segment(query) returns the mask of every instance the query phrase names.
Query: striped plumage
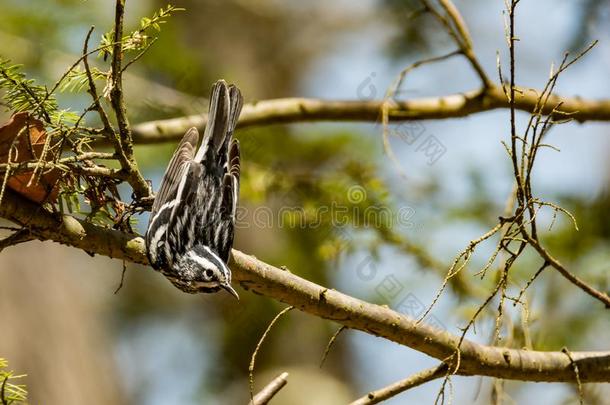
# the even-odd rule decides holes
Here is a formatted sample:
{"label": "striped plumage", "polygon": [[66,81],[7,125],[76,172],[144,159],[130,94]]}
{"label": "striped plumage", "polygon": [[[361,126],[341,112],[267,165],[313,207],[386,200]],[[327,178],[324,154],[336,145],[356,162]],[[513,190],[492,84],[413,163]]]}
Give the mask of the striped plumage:
{"label": "striped plumage", "polygon": [[198,150],[199,133],[195,127],[187,131],[171,159],[154,202],[145,239],[149,261],[154,268],[160,271],[176,286],[187,293],[215,292],[222,288],[237,296],[231,285],[231,272],[227,266],[234,237],[235,214],[239,193],[240,157],[239,142],[231,138],[242,107],[242,97],[238,88],[221,80],[213,85],[207,124]]}

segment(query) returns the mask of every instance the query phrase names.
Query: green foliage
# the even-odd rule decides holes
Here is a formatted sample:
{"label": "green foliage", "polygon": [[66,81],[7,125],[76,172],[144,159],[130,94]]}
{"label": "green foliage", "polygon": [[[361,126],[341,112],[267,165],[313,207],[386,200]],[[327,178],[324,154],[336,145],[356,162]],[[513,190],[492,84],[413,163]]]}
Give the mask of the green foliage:
{"label": "green foliage", "polygon": [[[66,76],[59,85],[58,89],[62,92],[70,92],[79,93],[86,89],[89,83],[86,71],[78,66],[68,72]],[[107,79],[108,74],[97,68],[91,66],[91,75],[94,81]]]}
{"label": "green foliage", "polygon": [[[143,17],[140,21],[140,28],[123,37],[122,40],[122,52],[143,50],[149,42],[150,38],[147,33],[153,30],[160,32],[161,27],[174,12],[179,11],[184,11],[185,9],[176,7],[168,4],[165,8],[160,8],[159,11],[154,13],[152,17]],[[102,36],[101,45],[100,56],[105,59],[113,54],[114,35],[114,31],[109,31]]]}
{"label": "green foliage", "polygon": [[[54,161],[55,168],[63,172],[59,181],[60,192],[57,209],[61,212],[76,213],[95,223],[130,230],[134,222],[126,213],[127,205],[121,201],[117,187],[121,180],[85,174],[75,174],[71,165],[62,164],[57,161],[66,154],[66,147],[72,146],[73,153],[77,155],[92,150],[90,142],[99,135],[99,131],[92,133],[83,124],[88,112],[104,108],[104,100],[98,100],[100,106],[96,107],[94,103],[79,114],[59,108],[55,92],[68,92],[79,93],[89,90],[89,73],[94,82],[98,81],[107,82],[110,78],[110,69],[99,68],[92,66],[86,71],[81,57],[65,71],[56,83],[49,87],[38,84],[22,72],[21,65],[12,64],[8,59],[0,58],[0,88],[1,104],[11,113],[28,112],[35,118],[43,122],[49,139],[48,150],[53,151],[49,160]],[[161,31],[161,25],[175,12],[183,9],[169,5],[154,13],[152,17],[142,18],[138,29],[122,38],[122,52],[137,50],[141,52],[128,63],[122,66],[123,71],[149,48],[150,31]],[[104,35],[100,47],[103,56],[112,55],[113,40],[111,31]],[[97,92],[102,98],[106,96],[106,88],[111,87],[107,83],[105,90]],[[112,166],[112,159],[106,162]],[[91,165],[91,162],[85,162],[84,165]],[[107,165],[98,164],[101,168]]]}
{"label": "green foliage", "polygon": [[27,78],[25,74],[21,71],[21,65],[17,65],[11,64],[10,60],[4,59],[0,57],[0,90],[3,90],[3,100],[6,107],[7,111],[18,112],[26,111],[30,112],[33,116],[54,126],[60,126],[72,124],[78,120],[78,115],[68,110],[63,110],[59,109],[57,101],[53,94],[49,93],[46,86],[36,84],[35,80]]}
{"label": "green foliage", "polygon": [[[53,91],[58,90],[62,92],[81,92],[88,87],[88,78],[86,72],[78,66],[70,68],[50,92],[46,86],[37,84],[34,79],[29,78],[21,71],[22,65],[12,64],[10,60],[0,57],[0,88],[3,92],[2,99],[7,111],[16,112],[28,111],[35,117],[44,121],[54,127],[61,127],[76,123],[80,117],[72,111],[59,109],[58,103]],[[160,33],[161,27],[173,13],[185,10],[168,4],[167,8],[161,8],[150,17],[145,17],[141,19],[139,28],[122,38],[122,51],[143,51],[149,43],[150,37],[148,33],[153,30]],[[103,34],[100,46],[100,55],[105,58],[113,53],[113,30]],[[108,73],[92,66],[91,73],[93,80],[103,80],[108,77]]]}
{"label": "green foliage", "polygon": [[0,357],[0,403],[7,405],[25,404],[27,399],[27,392],[24,384],[15,384],[14,381],[25,376],[23,375],[13,375],[13,371],[7,370],[8,362],[4,359]]}
{"label": "green foliage", "polygon": [[3,98],[6,104],[8,110],[15,112],[29,111],[38,118],[48,120],[48,114],[58,111],[58,105],[55,97],[49,95],[45,86],[35,84],[34,79],[28,79],[21,70],[21,65],[12,65],[9,60],[0,58],[0,89],[4,90],[4,94]]}

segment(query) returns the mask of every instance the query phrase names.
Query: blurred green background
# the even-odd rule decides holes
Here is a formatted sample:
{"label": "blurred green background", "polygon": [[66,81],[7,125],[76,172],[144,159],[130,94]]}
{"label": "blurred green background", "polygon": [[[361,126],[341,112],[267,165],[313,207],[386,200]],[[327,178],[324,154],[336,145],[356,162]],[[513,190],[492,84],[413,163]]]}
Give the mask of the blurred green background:
{"label": "blurred green background", "polygon": [[[508,138],[508,111],[492,111],[461,119],[393,125],[390,141],[400,163],[399,168],[384,155],[379,124],[328,124],[277,125],[237,131],[243,146],[241,205],[244,217],[234,247],[316,282],[403,311],[408,298],[411,312],[430,303],[453,256],[497,221],[511,188],[511,170],[500,141]],[[124,288],[113,294],[121,279],[122,263],[47,242],[33,242],[3,251],[0,257],[0,351],[16,372],[25,373],[32,404],[244,404],[248,398],[247,370],[251,354],[266,325],[284,305],[240,289],[240,303],[223,294],[208,296],[183,294],[149,268],[127,265]],[[403,67],[420,58],[438,55],[453,48],[446,34],[430,17],[410,18],[418,2],[405,0],[349,1],[206,0],[171,3],[186,8],[164,24],[159,40],[125,77],[128,112],[132,123],[206,112],[208,90],[219,77],[239,85],[247,102],[278,97],[303,96],[336,99],[380,98]],[[255,377],[258,388],[282,371],[290,372],[289,383],[274,404],[342,404],[433,364],[433,360],[411,350],[356,331],[343,332],[322,367],[318,367],[326,344],[339,326],[293,310],[274,327],[258,356]],[[579,221],[578,233],[564,217],[543,237],[554,253],[572,269],[602,290],[610,289],[608,162],[610,126],[606,123],[567,124],[552,131],[548,140],[563,151],[543,151],[534,181],[538,194],[571,210]],[[560,78],[558,93],[605,99],[610,93],[610,32],[608,3],[600,0],[523,1],[519,13],[518,84],[539,89],[545,82],[551,61],[557,62],[566,50],[581,49],[593,39],[601,40],[594,51]],[[111,28],[114,8],[109,1],[49,1],[3,0],[0,15],[0,55],[24,66],[25,72],[50,86],[80,54],[87,29],[95,24],[94,40]],[[521,329],[521,310],[509,308],[503,342],[516,348],[528,345],[540,350],[605,350],[610,327],[604,308],[548,269],[528,292],[530,331]],[[465,273],[443,296],[430,318],[455,334],[469,318],[495,280],[473,277],[494,247],[485,244]],[[455,1],[470,27],[478,56],[490,76],[495,78],[495,51],[506,61],[502,13],[503,1]],[[478,81],[464,60],[455,59],[413,73],[400,93],[401,99],[440,95],[475,89]],[[574,386],[507,383],[507,394],[519,404],[574,402]],[[136,153],[144,174],[157,186],[175,144],[139,146]],[[491,379],[454,378],[455,403],[490,403]],[[325,214],[316,226],[299,227],[282,207],[301,207],[310,226],[317,208],[334,204],[349,207],[345,225],[336,224]],[[126,30],[167,3],[145,0],[127,2]],[[405,138],[434,135],[446,151],[434,163]],[[367,206],[409,213],[402,223],[390,220],[367,225],[360,215]],[[516,267],[511,280],[517,293],[541,263],[535,255],[528,254]],[[432,403],[440,384],[431,383],[396,398],[387,403]],[[477,325],[476,341],[489,343],[495,314],[489,311]],[[584,387],[589,404],[603,404],[610,387],[603,384]],[[60,94],[61,106],[79,110],[89,105],[87,95]],[[148,217],[140,216],[138,230],[143,233]],[[540,216],[541,224],[551,223],[550,211]],[[354,200],[353,191],[364,191],[364,197]],[[519,123],[524,126],[528,115],[519,114]],[[11,115],[2,111],[0,123]]]}

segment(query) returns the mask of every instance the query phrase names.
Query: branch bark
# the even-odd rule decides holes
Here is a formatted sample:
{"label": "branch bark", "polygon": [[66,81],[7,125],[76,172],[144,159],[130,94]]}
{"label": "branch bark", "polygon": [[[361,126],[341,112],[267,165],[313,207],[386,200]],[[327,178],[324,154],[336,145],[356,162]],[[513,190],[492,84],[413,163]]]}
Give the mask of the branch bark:
{"label": "branch bark", "polygon": [[348,405],[370,405],[379,403],[384,401],[405,391],[446,375],[449,371],[444,363],[440,365],[415,374],[403,380],[394,383],[388,386],[375,391],[370,392],[364,396],[359,398]]}
{"label": "branch bark", "polygon": [[[386,100],[361,101],[357,100],[346,101],[299,98],[285,98],[253,102],[244,106],[238,124],[242,128],[274,124],[321,121],[354,121],[375,122],[380,119],[382,108]],[[457,118],[495,109],[508,109],[510,104],[503,89],[496,85],[486,89],[445,96],[392,102],[388,112],[390,121],[406,121]],[[132,126],[133,141],[140,144],[160,143],[178,140],[188,128],[194,126],[201,130],[206,126],[207,115],[203,114],[142,123]],[[553,107],[561,103],[562,114],[557,119],[571,118],[577,122],[594,121],[610,121],[610,100],[589,100],[578,97],[563,97],[555,94],[550,96],[542,115],[553,114]],[[517,89],[515,99],[515,109],[531,113],[536,108],[539,94],[535,89]]]}
{"label": "branch bark", "polygon": [[[151,196],[152,192],[151,188],[147,181],[143,178],[138,168],[138,164],[133,155],[133,145],[132,134],[128,118],[124,100],[122,79],[123,69],[122,65],[123,59],[123,29],[125,0],[116,0],[114,34],[113,38],[114,42],[111,65],[110,90],[110,102],[115,113],[118,129],[118,133],[113,130],[108,136],[110,136],[120,160],[123,169],[127,174],[128,180],[134,191],[135,196],[139,199]],[[99,110],[101,109],[99,102],[95,98],[95,85],[93,80],[89,71],[88,65],[85,64],[87,71],[88,79],[90,87],[90,91]],[[108,131],[108,124],[104,122],[105,127]],[[85,52],[87,47],[88,36],[85,45]]]}
{"label": "branch bark", "polygon": [[[385,306],[375,305],[318,285],[279,268],[272,266],[234,249],[230,266],[234,271],[234,278],[244,289],[279,300],[318,317],[335,321],[352,329],[357,329],[392,341],[445,361],[454,355],[460,338],[456,336],[422,324]],[[610,352],[571,352],[571,359],[562,352],[551,352],[520,350],[481,345],[464,339],[461,345],[459,367],[451,363],[459,375],[480,375],[500,378],[539,382],[575,382],[574,365],[578,367],[581,382],[610,382]],[[32,235],[41,240],[51,240],[81,249],[91,254],[95,253],[136,263],[147,264],[144,241],[141,237],[101,227],[67,215],[55,215],[8,190],[0,207],[0,215],[29,229]]]}
{"label": "branch bark", "polygon": [[288,383],[287,379],[289,374],[286,372],[284,372],[275,378],[258,393],[254,397],[249,403],[249,405],[265,405]]}

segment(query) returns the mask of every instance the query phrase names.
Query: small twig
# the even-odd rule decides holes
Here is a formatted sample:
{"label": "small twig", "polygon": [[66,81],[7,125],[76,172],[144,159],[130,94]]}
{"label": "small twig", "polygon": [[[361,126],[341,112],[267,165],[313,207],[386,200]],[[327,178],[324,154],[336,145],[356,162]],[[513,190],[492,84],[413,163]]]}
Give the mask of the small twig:
{"label": "small twig", "polygon": [[93,25],[89,30],[84,43],[83,50],[83,63],[88,81],[90,94],[93,99],[94,109],[99,115],[106,133],[110,139],[114,146],[122,167],[124,167],[127,159],[123,152],[119,142],[116,141],[118,138],[107,114],[100,102],[101,96],[98,96],[97,88],[95,84],[88,60],[88,44],[94,29]]}
{"label": "small twig", "polygon": [[[47,170],[57,169],[66,172],[72,172],[78,174],[82,174],[95,177],[100,177],[125,181],[129,179],[129,175],[120,169],[114,169],[97,165],[85,166],[58,163],[58,164],[48,162],[41,166]],[[8,173],[10,177],[20,172],[29,171],[35,167],[35,163],[30,163],[24,164],[14,164],[2,166],[0,169],[0,173]],[[2,194],[0,191],[0,197]]]}
{"label": "small twig", "polygon": [[320,363],[319,367],[322,368],[325,361],[331,349],[339,335],[347,328],[344,324],[333,334],[328,343],[325,349],[322,357]]}
{"label": "small twig", "polygon": [[579,404],[582,405],[584,404],[583,397],[583,391],[578,366],[575,361],[574,361],[570,352],[567,348],[568,347],[564,347],[563,349],[562,347],[562,352],[566,354],[570,361],[570,363],[574,371],[575,376],[579,395]]}
{"label": "small twig", "polygon": [[469,62],[479,77],[482,83],[484,89],[490,89],[493,85],[476,57],[473,47],[473,43],[466,24],[463,18],[453,3],[449,0],[439,0],[440,5],[444,9],[446,16],[442,14],[429,4],[427,0],[421,0],[424,5],[439,21],[446,29],[449,34],[460,48],[460,52]]}
{"label": "small twig", "polygon": [[494,379],[493,381],[491,393],[491,398],[493,405],[502,405],[503,403],[504,389],[504,380],[498,379]]}
{"label": "small twig", "polygon": [[400,172],[404,175],[404,171],[400,163],[391,147],[389,140],[389,112],[395,99],[396,94],[399,90],[407,76],[411,71],[421,66],[445,60],[461,53],[457,50],[443,55],[417,61],[408,66],[401,71],[393,85],[387,90],[385,98],[381,106],[382,122],[382,134],[384,150]]}
{"label": "small twig", "polygon": [[513,306],[516,306],[518,302],[519,304],[521,299],[521,298],[525,292],[529,287],[537,278],[542,272],[543,270],[549,266],[549,264],[546,260],[543,264],[536,272],[527,282],[525,286],[521,289],[516,300],[514,301]]}
{"label": "small twig", "polygon": [[350,405],[365,405],[376,404],[399,394],[407,390],[441,377],[446,374],[448,368],[447,364],[443,363],[438,366],[433,367],[413,375],[405,379],[378,390],[369,392],[368,394],[350,403]]}
{"label": "small twig", "polygon": [[526,297],[525,301],[521,301],[521,305],[522,309],[521,314],[521,326],[524,340],[525,348],[529,350],[533,350],[533,346],[529,326],[529,305]]}
{"label": "small twig", "polygon": [[454,51],[438,56],[420,60],[417,61],[408,66],[401,71],[393,85],[389,88],[386,94],[387,99],[391,98],[395,98],[395,93],[399,90],[408,74],[415,69],[421,66],[438,62],[443,61],[452,57],[456,55],[460,54],[460,50],[454,50]]}
{"label": "small twig", "polygon": [[133,189],[134,194],[137,199],[150,196],[152,191],[149,185],[139,172],[137,163],[133,155],[133,143],[130,125],[127,116],[122,85],[122,75],[123,71],[122,66],[123,58],[122,45],[124,14],[125,0],[116,0],[115,13],[114,36],[115,45],[114,43],[111,65],[110,80],[110,103],[115,114],[118,128],[118,139],[114,140],[116,151],[125,157],[121,162],[123,168],[129,175],[128,180]]}
{"label": "small twig", "polygon": [[5,163],[0,164],[0,174],[10,168],[12,172],[23,170],[30,170],[35,168],[38,166],[42,169],[50,169],[59,166],[83,161],[96,159],[103,160],[109,160],[116,159],[116,154],[112,153],[98,152],[85,152],[78,155],[70,156],[60,159],[54,162],[48,161],[42,161],[42,162],[35,160],[27,161],[23,162]]}
{"label": "small twig", "polygon": [[276,322],[285,314],[295,308],[293,306],[289,306],[278,313],[273,319],[268,326],[259,340],[253,353],[251,359],[249,366],[249,382],[250,396],[251,400],[254,400],[254,393],[253,395],[254,387],[254,370],[256,358],[261,346],[267,335]]}
{"label": "small twig", "polygon": [[[11,168],[9,165],[6,170],[4,174],[0,188],[0,204],[2,203],[5,192],[8,182],[8,180],[11,175]],[[8,159],[7,159],[10,163],[10,150],[9,152]]]}
{"label": "small twig", "polygon": [[[27,184],[27,188],[31,186],[33,182],[37,183],[39,178],[38,173],[42,170],[41,163],[47,160],[46,157],[49,151],[52,136],[46,135],[45,140],[41,154],[39,157],[36,157],[33,148],[31,148],[32,155],[37,159],[37,164],[33,171]],[[28,145],[31,145],[31,137],[28,136],[26,139],[28,140]],[[61,150],[57,154],[57,155],[61,154]]]}
{"label": "small twig", "polygon": [[17,135],[12,141],[10,147],[9,145],[6,161],[9,166],[6,170],[0,188],[0,204],[2,203],[3,199],[8,183],[9,178],[11,177],[11,167],[10,167],[13,154],[16,161],[18,159],[19,151],[17,145],[19,141],[20,137],[25,136],[28,141],[30,140],[29,133],[29,128],[27,125],[19,131]]}
{"label": "small twig", "polygon": [[124,181],[128,180],[128,174],[123,171],[119,169],[113,169],[96,165],[91,167],[76,166],[72,166],[71,170],[77,173],[95,177],[110,178]]}
{"label": "small twig", "polygon": [[464,46],[472,49],[473,43],[469,32],[467,26],[458,10],[453,3],[449,0],[439,0],[439,2],[453,23],[463,42]]}
{"label": "small twig", "polygon": [[145,55],[150,48],[158,39],[158,37],[155,37],[148,43],[142,51],[122,67],[122,71],[123,73],[133,64],[138,61],[141,57]]}
{"label": "small twig", "polygon": [[124,259],[122,262],[122,270],[120,282],[118,286],[115,290],[113,294],[115,294],[115,295],[120,291],[123,286],[124,282],[124,277],[127,269],[126,262]]}
{"label": "small twig", "polygon": [[[461,272],[460,271],[468,264],[475,249],[480,243],[490,238],[502,229],[504,223],[500,222],[485,234],[476,239],[470,241],[468,247],[459,254],[454,260],[445,277],[432,302],[418,319],[418,323],[424,320],[426,316],[430,313],[444,291],[450,279]],[[457,266],[464,257],[464,261],[458,268]]]}
{"label": "small twig", "polygon": [[522,204],[524,196],[523,185],[516,154],[517,149],[516,142],[517,140],[516,125],[515,92],[515,20],[514,18],[517,1],[512,0],[509,9],[509,36],[508,40],[510,57],[510,68],[509,72],[510,78],[509,103],[510,107],[510,125],[511,147],[511,155],[514,174],[517,186],[517,200],[520,206]]}
{"label": "small twig", "polygon": [[470,328],[475,322],[478,317],[487,306],[493,299],[501,289],[503,289],[507,282],[508,276],[508,271],[514,262],[520,255],[528,244],[522,241],[516,253],[509,252],[510,256],[506,261],[503,267],[500,278],[493,291],[488,296],[484,302],[479,306],[467,324],[462,330],[455,352],[458,358],[453,372],[454,373],[460,368],[461,356],[460,348],[465,339],[466,334]]}
{"label": "small twig", "polygon": [[[85,51],[62,75],[54,85],[47,93],[44,99],[39,102],[32,110],[32,112],[35,112],[42,108],[44,104],[55,92],[60,86],[63,82],[74,69],[89,56],[98,52],[104,49],[106,49],[115,45],[115,43],[111,43],[106,45],[102,45],[91,51]],[[88,44],[89,38],[94,28],[95,27],[91,27],[88,33],[86,41]]]}
{"label": "small twig", "polygon": [[5,393],[6,388],[6,384],[9,378],[9,375],[6,375],[4,379],[3,378],[2,386],[0,390],[0,400],[2,401],[2,405],[8,405],[7,401],[6,400],[6,391]]}
{"label": "small twig", "polygon": [[252,398],[248,405],[266,405],[287,383],[287,379],[289,374],[286,372],[284,372],[275,378]]}
{"label": "small twig", "polygon": [[610,296],[607,294],[594,288],[569,271],[542,246],[538,241],[534,239],[526,232],[524,232],[525,237],[532,247],[554,268],[569,281],[594,298],[602,302],[606,308],[610,308]]}
{"label": "small twig", "polygon": [[115,43],[112,56],[110,78],[110,101],[116,116],[121,143],[125,155],[129,158],[131,150],[131,132],[127,116],[123,98],[122,81],[122,75],[123,71],[122,66],[123,57],[122,44],[124,14],[125,0],[116,0],[114,32],[114,39]]}
{"label": "small twig", "polygon": [[449,404],[451,404],[451,401],[453,397],[453,384],[451,380],[451,374],[447,373],[442,383],[436,398],[435,397],[434,405],[435,405],[439,404],[444,405],[445,401],[445,388],[448,383],[449,386],[450,393],[449,396]]}

